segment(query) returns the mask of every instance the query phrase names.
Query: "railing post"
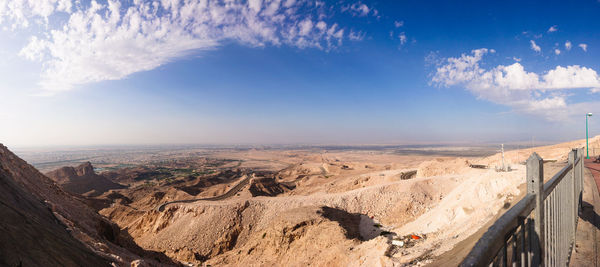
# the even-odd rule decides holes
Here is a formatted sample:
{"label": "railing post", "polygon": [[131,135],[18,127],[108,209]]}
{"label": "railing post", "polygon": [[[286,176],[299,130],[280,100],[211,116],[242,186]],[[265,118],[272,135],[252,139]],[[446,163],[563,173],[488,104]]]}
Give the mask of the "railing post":
{"label": "railing post", "polygon": [[572,193],[573,191],[572,197],[570,200],[572,204],[570,208],[572,208],[573,219],[572,226],[572,233],[574,234],[576,231],[576,226],[575,221],[577,220],[578,212],[578,195],[577,188],[578,188],[577,184],[579,180],[579,172],[576,164],[575,163],[578,157],[577,153],[577,149],[573,149],[568,155],[568,162],[572,167]]}
{"label": "railing post", "polygon": [[577,198],[579,203],[578,207],[578,211],[581,211],[582,207],[582,194],[584,183],[584,178],[583,180],[584,174],[584,164],[583,149],[579,148],[581,149],[578,149],[578,158],[580,158],[581,159],[579,163],[579,169],[578,173],[579,175],[578,179],[579,183],[578,193],[577,191],[578,196]]}
{"label": "railing post", "polygon": [[531,262],[530,266],[542,266],[542,254],[545,250],[544,245],[544,208],[543,203],[544,199],[543,192],[543,160],[537,153],[533,153],[527,161],[527,167],[526,171],[527,175],[527,190],[528,194],[535,194],[535,199],[534,222],[532,231],[530,231],[529,240],[530,244],[529,248],[529,258]]}

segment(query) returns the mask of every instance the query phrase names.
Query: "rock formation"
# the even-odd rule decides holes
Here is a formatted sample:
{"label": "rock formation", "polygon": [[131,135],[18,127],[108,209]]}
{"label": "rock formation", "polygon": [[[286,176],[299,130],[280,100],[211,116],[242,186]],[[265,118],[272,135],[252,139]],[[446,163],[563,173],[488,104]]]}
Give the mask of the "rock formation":
{"label": "rock formation", "polygon": [[101,175],[96,174],[92,165],[89,161],[76,167],[63,167],[54,171],[52,171],[46,174],[47,176],[57,182],[65,190],[72,193],[94,197],[98,196],[111,189],[118,189],[125,188],[125,186],[113,182]]}

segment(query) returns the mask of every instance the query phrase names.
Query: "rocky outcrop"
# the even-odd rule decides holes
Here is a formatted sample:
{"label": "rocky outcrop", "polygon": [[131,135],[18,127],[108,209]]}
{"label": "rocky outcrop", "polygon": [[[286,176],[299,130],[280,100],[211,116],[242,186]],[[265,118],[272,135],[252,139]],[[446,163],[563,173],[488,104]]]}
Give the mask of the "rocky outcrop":
{"label": "rocky outcrop", "polygon": [[274,178],[256,178],[251,181],[250,185],[249,190],[253,197],[256,196],[276,196],[284,193],[290,191],[295,186],[282,183],[278,183]]}
{"label": "rocky outcrop", "polygon": [[64,167],[48,173],[46,175],[58,183],[65,190],[72,193],[94,197],[102,194],[112,189],[121,189],[126,187],[124,186],[113,182],[101,175],[96,174],[91,163],[87,162],[75,167]]}

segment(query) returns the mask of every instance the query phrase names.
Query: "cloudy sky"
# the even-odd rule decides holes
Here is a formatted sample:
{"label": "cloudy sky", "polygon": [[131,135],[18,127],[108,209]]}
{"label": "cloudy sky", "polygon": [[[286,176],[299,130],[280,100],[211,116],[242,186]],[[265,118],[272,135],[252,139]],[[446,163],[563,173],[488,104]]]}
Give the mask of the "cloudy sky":
{"label": "cloudy sky", "polygon": [[262,143],[371,143],[508,142],[530,140],[560,141],[585,137],[585,112],[599,113],[591,121],[592,134],[600,134],[600,36],[600,1],[460,1],[344,1],[256,0],[245,1],[179,0],[146,1],[138,0],[0,0],[0,142],[10,146],[201,143],[245,144]]}

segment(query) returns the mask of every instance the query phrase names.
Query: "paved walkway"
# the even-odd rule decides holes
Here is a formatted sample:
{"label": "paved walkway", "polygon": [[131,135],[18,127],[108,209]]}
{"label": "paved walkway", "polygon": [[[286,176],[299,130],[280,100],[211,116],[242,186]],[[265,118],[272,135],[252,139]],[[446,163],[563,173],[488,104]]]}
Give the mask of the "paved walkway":
{"label": "paved walkway", "polygon": [[598,189],[597,193],[598,192],[600,192],[600,163],[595,163],[594,160],[596,159],[592,158],[589,158],[591,159],[585,159],[585,167],[590,170],[590,171],[593,176]]}
{"label": "paved walkway", "polygon": [[594,163],[592,159],[585,159],[585,165],[584,188],[582,210],[579,215],[580,219],[578,223],[575,248],[572,255],[570,266],[599,266],[600,260],[599,246],[600,236],[600,216],[598,215],[600,211],[600,196],[598,192],[600,191],[600,163]]}

